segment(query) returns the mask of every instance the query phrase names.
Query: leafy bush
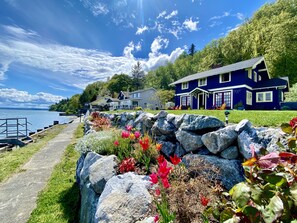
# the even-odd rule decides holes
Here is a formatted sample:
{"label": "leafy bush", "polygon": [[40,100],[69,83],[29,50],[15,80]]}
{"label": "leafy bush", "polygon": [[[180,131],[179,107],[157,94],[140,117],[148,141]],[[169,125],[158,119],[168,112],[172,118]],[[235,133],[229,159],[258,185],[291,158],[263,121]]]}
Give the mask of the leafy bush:
{"label": "leafy bush", "polygon": [[115,135],[119,132],[117,131],[105,130],[107,131],[100,131],[95,133],[91,133],[83,137],[76,145],[76,150],[82,153],[90,151],[97,152],[97,153],[102,155],[113,154],[113,147],[112,145],[114,141],[115,137]]}

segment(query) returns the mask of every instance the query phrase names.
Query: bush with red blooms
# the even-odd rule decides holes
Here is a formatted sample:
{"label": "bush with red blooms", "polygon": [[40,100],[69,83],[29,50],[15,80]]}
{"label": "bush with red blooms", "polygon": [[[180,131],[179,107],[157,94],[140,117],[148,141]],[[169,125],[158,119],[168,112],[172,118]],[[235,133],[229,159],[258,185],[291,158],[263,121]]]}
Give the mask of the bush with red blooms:
{"label": "bush with red blooms", "polygon": [[[170,211],[170,207],[169,207],[167,194],[165,190],[169,188],[170,184],[168,178],[170,173],[173,167],[169,167],[167,162],[165,158],[161,155],[159,155],[158,159],[157,157],[158,163],[158,168],[157,172],[150,175],[150,179],[151,183],[157,186],[156,193],[157,198],[155,201],[159,215],[156,215],[154,221],[157,222],[167,223],[172,222],[175,218],[175,214]],[[173,164],[176,165],[180,163],[181,159],[175,155],[174,156],[170,158]]]}
{"label": "bush with red blooms", "polygon": [[119,168],[119,172],[122,173],[130,172],[131,171],[135,171],[135,166],[136,162],[134,158],[127,158],[125,159],[120,163]]}
{"label": "bush with red blooms", "polygon": [[110,120],[108,118],[102,117],[98,116],[100,117],[95,118],[92,122],[93,123],[93,127],[96,131],[100,131],[105,130],[109,128],[110,128],[111,124],[110,125]]}

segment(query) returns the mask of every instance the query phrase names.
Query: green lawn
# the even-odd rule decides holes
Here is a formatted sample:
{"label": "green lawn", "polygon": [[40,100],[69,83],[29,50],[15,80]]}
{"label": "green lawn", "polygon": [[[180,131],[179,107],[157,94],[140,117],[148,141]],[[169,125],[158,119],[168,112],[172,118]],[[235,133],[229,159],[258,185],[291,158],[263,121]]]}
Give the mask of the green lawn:
{"label": "green lawn", "polygon": [[[243,110],[245,111],[237,110],[229,110],[230,114],[228,117],[229,119],[229,123],[238,123],[243,119],[247,119],[255,126],[264,126],[277,127],[281,125],[282,123],[289,122],[293,117],[297,117],[297,111],[278,111],[274,110],[270,111],[256,110]],[[225,116],[224,112],[227,110],[165,110],[169,113],[180,115],[183,114],[191,114],[202,115],[213,116],[225,122]],[[144,111],[155,114],[161,111],[151,110],[146,110]],[[133,112],[130,110],[125,111],[116,111],[119,112]]]}
{"label": "green lawn", "polygon": [[42,148],[52,139],[60,133],[65,127],[65,125],[57,125],[52,128],[45,131],[38,136],[34,138],[34,142],[29,144],[24,147],[19,148],[15,150],[9,151],[2,153],[0,153],[0,182],[4,181],[5,180],[10,176],[15,173],[22,171],[21,166],[28,162],[31,157]]}
{"label": "green lawn", "polygon": [[83,126],[81,123],[75,132],[75,136],[73,141],[66,149],[64,153],[60,163],[56,165],[49,181],[45,189],[39,194],[37,202],[37,207],[32,213],[28,222],[29,223],[44,223],[46,222],[51,223],[53,222],[58,223],[71,223],[78,222],[79,205],[79,188],[75,181],[75,175],[76,163],[78,159],[80,154],[74,149],[76,141],[83,136]]}

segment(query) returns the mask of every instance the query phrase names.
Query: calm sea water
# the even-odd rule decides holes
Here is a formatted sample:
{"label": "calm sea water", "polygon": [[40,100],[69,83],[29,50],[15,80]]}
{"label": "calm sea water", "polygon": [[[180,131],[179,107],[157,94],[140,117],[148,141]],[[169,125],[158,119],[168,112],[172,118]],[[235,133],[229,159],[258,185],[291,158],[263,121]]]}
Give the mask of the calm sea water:
{"label": "calm sea water", "polygon": [[[7,118],[27,118],[27,121],[31,124],[28,124],[28,127],[29,131],[36,132],[37,129],[43,129],[43,128],[53,124],[53,121],[59,121],[60,124],[69,122],[71,118],[72,117],[63,116],[59,116],[59,112],[53,112],[45,110],[41,110],[23,109],[6,109],[0,108],[0,119]],[[2,120],[0,124],[1,126],[2,122]]]}

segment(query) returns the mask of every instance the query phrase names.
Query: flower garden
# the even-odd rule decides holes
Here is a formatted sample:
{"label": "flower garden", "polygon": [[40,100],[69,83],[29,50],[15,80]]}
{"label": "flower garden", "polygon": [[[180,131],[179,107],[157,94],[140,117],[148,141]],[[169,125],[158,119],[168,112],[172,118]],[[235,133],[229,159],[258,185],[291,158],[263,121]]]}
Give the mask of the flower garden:
{"label": "flower garden", "polygon": [[118,175],[131,172],[141,175],[148,175],[151,183],[150,193],[154,200],[146,217],[153,217],[153,222],[165,223],[174,222],[291,222],[297,222],[297,157],[296,152],[297,118],[292,119],[289,123],[285,123],[281,127],[288,140],[286,145],[277,144],[283,150],[276,152],[269,152],[263,148],[258,154],[251,145],[252,158],[245,160],[241,159],[245,174],[245,181],[237,184],[228,192],[214,175],[220,174],[216,167],[202,162],[192,167],[187,168],[182,159],[175,154],[168,157],[162,151],[162,145],[147,134],[141,132],[130,125],[126,125],[124,130],[112,127],[110,120],[99,113],[93,112],[89,118],[93,133],[87,134],[76,146],[77,150],[84,154],[90,151],[96,152],[101,155],[115,155],[119,163],[116,171]]}

